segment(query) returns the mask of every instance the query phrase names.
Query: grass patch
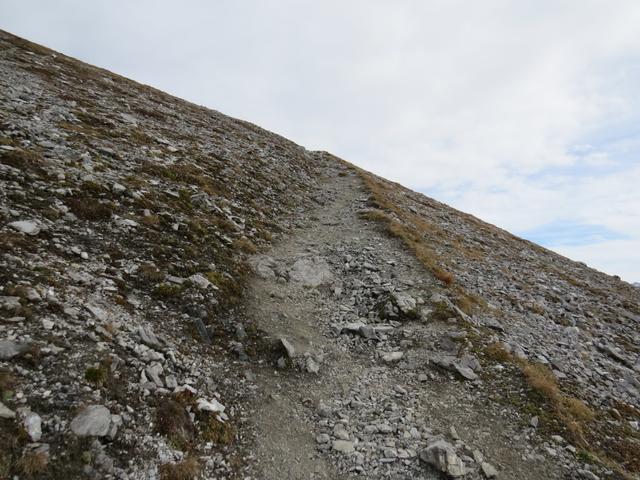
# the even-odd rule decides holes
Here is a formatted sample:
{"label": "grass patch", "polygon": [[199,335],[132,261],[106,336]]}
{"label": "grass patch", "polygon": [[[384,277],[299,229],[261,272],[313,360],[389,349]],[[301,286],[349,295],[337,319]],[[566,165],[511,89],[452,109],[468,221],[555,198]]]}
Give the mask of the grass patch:
{"label": "grass patch", "polygon": [[159,470],[160,478],[162,480],[193,480],[200,474],[200,465],[196,457],[191,456],[186,458],[182,461],[177,463],[166,463],[160,466]]}
{"label": "grass patch", "polygon": [[67,200],[67,205],[74,214],[80,219],[92,221],[102,221],[109,220],[114,212],[114,206],[110,203],[103,203],[91,198],[83,198],[78,197]]}
{"label": "grass patch", "polygon": [[47,454],[43,452],[26,452],[16,463],[17,470],[23,474],[28,478],[44,473],[47,469],[49,458]]}
{"label": "grass patch", "polygon": [[233,243],[233,248],[249,254],[253,254],[257,253],[258,249],[254,243],[250,240],[245,237],[237,238]]}
{"label": "grass patch", "polygon": [[157,298],[169,299],[178,297],[185,289],[185,285],[180,285],[164,283],[157,286],[153,291],[153,295]]}
{"label": "grass patch", "polygon": [[107,380],[108,376],[108,371],[103,365],[88,367],[85,371],[84,379],[89,382],[99,386],[103,384]]}
{"label": "grass patch", "polygon": [[140,266],[137,273],[138,278],[142,283],[147,284],[155,284],[160,282],[164,280],[165,276],[164,272],[163,272],[154,265],[149,263],[147,263]]}

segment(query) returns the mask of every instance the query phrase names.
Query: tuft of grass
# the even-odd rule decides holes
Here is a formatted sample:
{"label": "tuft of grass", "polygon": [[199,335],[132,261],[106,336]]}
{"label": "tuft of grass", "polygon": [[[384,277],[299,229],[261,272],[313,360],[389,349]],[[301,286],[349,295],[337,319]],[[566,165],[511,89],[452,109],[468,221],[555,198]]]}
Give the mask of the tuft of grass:
{"label": "tuft of grass", "polygon": [[160,282],[165,279],[165,274],[154,265],[149,263],[147,263],[140,266],[137,274],[140,281],[146,284],[155,284]]}
{"label": "tuft of grass", "polygon": [[162,298],[169,299],[178,297],[183,291],[185,287],[182,285],[177,285],[166,283],[164,283],[157,286],[153,291],[153,295],[158,298]]}
{"label": "tuft of grass", "polygon": [[4,369],[0,369],[0,400],[5,400],[9,396],[16,384],[16,380],[12,373],[8,370]]}
{"label": "tuft of grass", "polygon": [[244,252],[250,254],[255,254],[258,250],[255,244],[250,240],[245,237],[237,238],[233,243],[233,248]]}
{"label": "tuft of grass", "polygon": [[78,197],[67,200],[67,204],[70,209],[78,218],[91,221],[102,221],[110,219],[114,210],[113,204],[99,202],[91,198],[85,198]]}
{"label": "tuft of grass", "polygon": [[159,471],[161,480],[194,480],[199,474],[201,469],[197,458],[191,456],[186,458],[182,461],[177,463],[166,463],[160,466]]}
{"label": "tuft of grass", "polygon": [[194,436],[194,428],[188,413],[183,399],[165,398],[159,405],[156,410],[156,414],[155,423],[157,431],[166,437],[172,445],[180,449],[186,449],[192,443]]}
{"label": "tuft of grass", "polygon": [[201,435],[204,440],[213,442],[218,445],[228,445],[232,443],[234,439],[234,433],[233,429],[229,423],[218,420],[214,414],[207,414],[206,418],[202,418]]}
{"label": "tuft of grass", "polygon": [[16,149],[11,151],[2,151],[0,157],[0,161],[5,164],[24,171],[24,170],[31,169],[42,166],[42,160],[41,156],[34,152],[29,150]]}
{"label": "tuft of grass", "polygon": [[28,452],[23,455],[16,463],[17,470],[24,474],[26,477],[30,477],[44,473],[47,469],[49,458],[46,452]]}
{"label": "tuft of grass", "polygon": [[486,357],[497,362],[503,363],[513,361],[514,359],[510,352],[508,352],[502,344],[498,342],[489,345],[484,349],[484,353]]}
{"label": "tuft of grass", "polygon": [[85,380],[91,383],[95,384],[99,386],[103,384],[107,380],[108,376],[108,372],[104,365],[95,366],[89,367],[85,370]]}

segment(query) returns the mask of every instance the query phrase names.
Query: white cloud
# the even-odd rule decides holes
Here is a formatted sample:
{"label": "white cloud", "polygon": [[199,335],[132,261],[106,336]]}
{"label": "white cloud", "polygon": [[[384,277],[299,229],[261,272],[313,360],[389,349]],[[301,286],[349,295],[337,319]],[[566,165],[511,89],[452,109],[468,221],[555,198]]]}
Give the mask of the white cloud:
{"label": "white cloud", "polygon": [[[640,2],[626,1],[427,1],[323,1],[280,0],[276,2],[194,1],[177,3],[166,1],[112,2],[5,0],[0,6],[0,23],[7,29],[107,68],[281,133],[310,148],[327,149],[355,163],[414,188],[445,192],[453,205],[511,230],[523,231],[564,218],[606,227],[640,240],[637,157],[640,152],[640,95],[636,87],[640,82]],[[584,261],[597,258],[599,267],[610,273],[620,273],[621,263],[599,246],[570,251]],[[625,277],[640,281],[640,249],[630,241],[616,244],[616,252],[626,255]]]}

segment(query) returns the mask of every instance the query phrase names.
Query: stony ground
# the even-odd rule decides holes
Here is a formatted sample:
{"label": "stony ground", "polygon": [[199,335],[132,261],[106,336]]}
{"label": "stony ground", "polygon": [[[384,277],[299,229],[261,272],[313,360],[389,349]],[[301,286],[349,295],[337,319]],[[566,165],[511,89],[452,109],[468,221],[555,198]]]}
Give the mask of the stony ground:
{"label": "stony ground", "polygon": [[183,101],[0,32],[0,478],[119,478],[126,479],[257,478],[502,478],[506,479],[635,478],[640,470],[640,337],[640,291],[635,287],[550,252],[428,198],[371,175],[326,153],[310,152],[270,132]]}

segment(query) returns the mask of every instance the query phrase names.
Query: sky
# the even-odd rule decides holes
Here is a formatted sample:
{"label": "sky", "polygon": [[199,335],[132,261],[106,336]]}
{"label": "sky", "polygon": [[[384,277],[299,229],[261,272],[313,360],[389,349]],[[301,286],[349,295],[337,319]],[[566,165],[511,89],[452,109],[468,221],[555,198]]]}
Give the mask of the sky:
{"label": "sky", "polygon": [[479,2],[452,0],[323,0],[213,0],[209,1],[121,0],[0,0],[0,28],[223,113],[250,121],[285,136],[310,149],[327,150],[351,162],[605,272],[640,283],[640,4],[637,0],[486,0]]}

